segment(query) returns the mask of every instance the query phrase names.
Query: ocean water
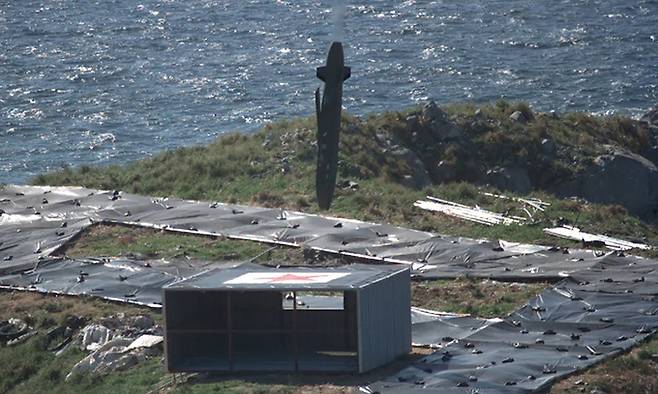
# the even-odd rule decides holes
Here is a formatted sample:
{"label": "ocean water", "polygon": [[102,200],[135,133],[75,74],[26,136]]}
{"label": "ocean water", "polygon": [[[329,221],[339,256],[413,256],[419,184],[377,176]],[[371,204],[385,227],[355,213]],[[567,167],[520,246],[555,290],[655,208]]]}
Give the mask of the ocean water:
{"label": "ocean water", "polygon": [[389,0],[346,1],[343,11],[332,13],[333,2],[304,0],[102,0],[0,1],[0,183],[24,183],[33,175],[67,165],[123,163],[175,147],[204,143],[227,131],[252,131],[264,123],[293,116],[307,116],[314,113],[313,91],[320,85],[313,70],[323,63],[330,41],[340,37],[345,44],[346,63],[352,67],[352,78],[345,83],[344,106],[353,115],[401,108],[432,98],[440,103],[467,101],[484,102],[503,98],[528,101],[535,109],[640,115],[658,102],[658,0],[534,0],[409,1]]}

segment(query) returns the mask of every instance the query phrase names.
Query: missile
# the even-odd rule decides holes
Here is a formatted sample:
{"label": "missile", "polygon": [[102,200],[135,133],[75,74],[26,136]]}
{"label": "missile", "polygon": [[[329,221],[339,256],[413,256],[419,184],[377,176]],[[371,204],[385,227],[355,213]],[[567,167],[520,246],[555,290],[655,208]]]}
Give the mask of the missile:
{"label": "missile", "polygon": [[316,69],[316,76],[325,83],[321,97],[319,87],[315,93],[316,114],[317,122],[317,142],[318,150],[316,174],[316,193],[319,207],[324,210],[329,209],[332,200],[336,182],[341,116],[343,82],[351,76],[351,69],[344,66],[344,58],[342,42],[333,42],[328,53],[326,65]]}

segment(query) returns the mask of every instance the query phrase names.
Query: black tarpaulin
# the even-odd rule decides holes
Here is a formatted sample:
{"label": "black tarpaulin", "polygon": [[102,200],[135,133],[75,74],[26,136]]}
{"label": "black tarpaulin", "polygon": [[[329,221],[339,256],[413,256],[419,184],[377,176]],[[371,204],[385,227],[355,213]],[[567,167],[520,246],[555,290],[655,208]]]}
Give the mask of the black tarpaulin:
{"label": "black tarpaulin", "polygon": [[544,291],[504,319],[481,319],[413,310],[413,343],[440,349],[389,378],[371,385],[370,389],[384,393],[502,393],[540,391],[559,378],[628,349],[653,334],[658,326],[658,261],[620,254],[575,250],[569,251],[538,246],[448,237],[396,227],[273,209],[140,196],[80,188],[50,188],[9,186],[0,191],[0,284],[5,287],[44,292],[92,296],[153,306],[159,306],[163,286],[194,275],[201,275],[213,267],[136,261],[127,259],[97,260],[52,259],[51,253],[93,223],[116,223],[211,236],[220,235],[230,238],[310,248],[338,255],[358,257],[363,261],[409,264],[416,279],[454,278],[462,275],[503,280],[562,280],[552,288]]}
{"label": "black tarpaulin", "polygon": [[[89,259],[80,260],[70,259],[55,259],[43,260],[35,268],[25,272],[0,276],[0,286],[11,289],[34,291],[42,293],[92,296],[111,300],[155,307],[161,306],[161,290],[164,286],[205,271],[209,268],[201,265],[168,264],[158,260],[142,261],[136,261],[124,258],[112,259]],[[213,264],[213,268],[221,264]]]}
{"label": "black tarpaulin", "polygon": [[[601,262],[599,266],[574,273],[572,278],[565,279],[552,288],[544,291],[504,319],[479,326],[477,321],[454,319],[448,327],[443,320],[427,328],[421,324],[414,328],[414,333],[422,334],[415,337],[441,342],[442,348],[431,355],[423,358],[386,380],[373,384],[370,388],[381,393],[426,392],[440,392],[444,389],[464,393],[478,392],[483,393],[532,392],[544,389],[560,378],[627,350],[654,334],[658,326],[658,293],[651,293],[657,286],[653,269],[656,265],[656,261],[634,258],[617,257]],[[643,282],[638,280],[638,273],[645,273]],[[615,276],[619,272],[619,281],[609,280]]]}
{"label": "black tarpaulin", "polygon": [[522,273],[516,261],[508,260],[507,269],[501,268],[501,261],[510,257],[535,253],[548,249],[544,247],[513,244],[495,241],[481,241],[456,237],[446,237],[414,230],[341,218],[326,217],[284,210],[192,201],[170,198],[155,198],[118,192],[68,187],[7,186],[0,191],[0,208],[4,212],[0,217],[0,272],[16,272],[30,268],[92,223],[116,223],[204,235],[243,239],[308,248],[339,255],[354,256],[375,262],[402,263],[412,264],[418,273],[430,275],[432,271],[454,277],[461,266],[473,266],[480,262],[495,262],[499,267],[491,270],[487,275]]}

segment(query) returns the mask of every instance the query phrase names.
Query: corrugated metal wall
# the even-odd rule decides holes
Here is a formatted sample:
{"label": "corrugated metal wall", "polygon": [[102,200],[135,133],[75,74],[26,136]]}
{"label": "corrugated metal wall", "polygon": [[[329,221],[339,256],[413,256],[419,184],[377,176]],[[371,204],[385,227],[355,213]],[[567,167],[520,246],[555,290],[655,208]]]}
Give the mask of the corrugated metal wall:
{"label": "corrugated metal wall", "polygon": [[392,276],[369,285],[358,292],[358,300],[359,338],[360,342],[359,351],[359,369],[361,373],[385,364],[402,355],[411,351],[410,283],[410,271],[407,269]]}

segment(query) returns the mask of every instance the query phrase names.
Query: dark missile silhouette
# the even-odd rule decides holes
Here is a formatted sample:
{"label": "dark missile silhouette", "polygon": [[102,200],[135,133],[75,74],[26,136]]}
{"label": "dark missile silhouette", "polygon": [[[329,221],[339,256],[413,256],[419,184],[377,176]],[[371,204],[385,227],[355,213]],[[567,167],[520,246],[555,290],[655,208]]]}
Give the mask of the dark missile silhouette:
{"label": "dark missile silhouette", "polygon": [[333,196],[336,181],[341,115],[343,82],[351,76],[351,69],[344,66],[344,57],[342,43],[333,41],[328,54],[326,66],[318,67],[316,71],[316,76],[324,82],[324,89],[321,98],[319,87],[315,93],[316,112],[317,122],[317,139],[318,153],[316,175],[316,191],[319,207],[324,210],[329,209]]}

